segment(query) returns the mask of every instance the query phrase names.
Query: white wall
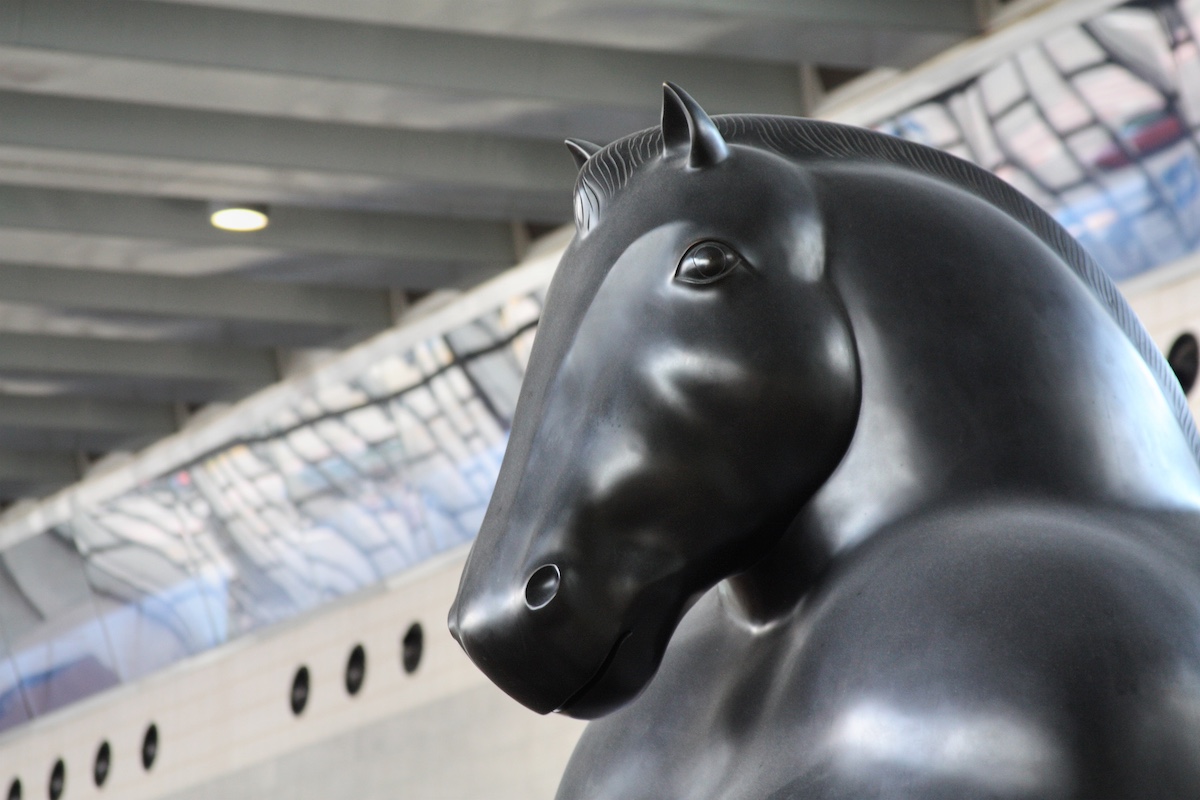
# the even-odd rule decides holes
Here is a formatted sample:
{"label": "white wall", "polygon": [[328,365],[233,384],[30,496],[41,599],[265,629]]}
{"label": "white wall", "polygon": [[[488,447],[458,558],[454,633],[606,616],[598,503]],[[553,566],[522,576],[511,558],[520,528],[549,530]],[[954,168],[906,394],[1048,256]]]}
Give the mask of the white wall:
{"label": "white wall", "polygon": [[[557,716],[543,717],[524,709],[486,681],[447,634],[445,622],[465,553],[459,552],[384,586],[258,636],[250,637],[0,736],[0,797],[15,774],[21,777],[25,798],[45,798],[54,760],[63,757],[68,771],[64,800],[117,796],[123,800],[205,798],[268,800],[272,798],[389,798],[399,795],[416,800],[532,800],[550,798],[583,723]],[[415,675],[406,675],[399,663],[400,639],[413,621],[420,621],[425,633],[425,654]],[[367,651],[366,682],[357,696],[350,697],[343,686],[344,663],[356,642]],[[308,707],[297,718],[287,702],[294,673],[300,663],[309,666],[312,685]],[[113,751],[113,768],[104,789],[94,787],[91,774],[97,746],[107,738]],[[141,738],[151,720],[159,727],[159,758],[148,773],[140,765]]]}

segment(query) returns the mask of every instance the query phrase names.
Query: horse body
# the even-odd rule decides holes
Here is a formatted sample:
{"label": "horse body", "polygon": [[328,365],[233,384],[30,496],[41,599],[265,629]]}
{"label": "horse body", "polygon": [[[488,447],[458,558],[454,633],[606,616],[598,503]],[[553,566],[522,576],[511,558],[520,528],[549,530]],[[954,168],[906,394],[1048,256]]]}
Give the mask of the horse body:
{"label": "horse body", "polygon": [[[1192,798],[1200,796],[1200,485],[1194,431],[1144,342],[1058,241],[1055,227],[970,171],[962,181],[918,147],[887,158],[889,144],[866,140],[876,157],[807,157],[786,143],[786,120],[708,119],[686,95],[668,87],[661,135],[643,134],[586,162],[576,203],[579,229],[551,288],[497,491],[466,569],[450,623],[467,653],[505,690],[534,709],[594,718],[565,775],[559,799],[652,798],[815,800],[819,798]],[[804,122],[839,151],[848,132]]]}
{"label": "horse body", "polygon": [[[763,562],[712,593],[685,619],[653,682],[637,703],[592,724],[564,778],[559,800],[925,797],[973,798],[1200,797],[1200,517],[1193,509],[1195,462],[1150,372],[1106,310],[1057,256],[1004,215],[911,174],[833,167],[813,172],[826,223],[829,277],[846,303],[863,371],[863,400],[854,440],[842,462]],[[936,249],[921,239],[938,230]]]}
{"label": "horse body", "polygon": [[908,518],[879,532],[814,583],[799,610],[765,630],[749,629],[714,591],[686,616],[655,678],[638,701],[587,727],[557,793],[559,800],[660,800],[857,800],[861,798],[1054,799],[1063,798],[1190,798],[1200,792],[1200,693],[1200,620],[1194,552],[1181,539],[1199,520],[1139,514],[1090,515],[1078,507],[1027,500],[1017,503],[970,503]]}

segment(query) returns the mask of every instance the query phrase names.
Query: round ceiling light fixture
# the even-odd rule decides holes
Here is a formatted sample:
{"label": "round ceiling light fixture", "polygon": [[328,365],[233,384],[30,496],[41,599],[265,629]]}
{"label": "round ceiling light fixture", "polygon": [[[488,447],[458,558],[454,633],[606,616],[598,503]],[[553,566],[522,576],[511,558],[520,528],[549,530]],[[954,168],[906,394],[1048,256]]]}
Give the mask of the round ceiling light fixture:
{"label": "round ceiling light fixture", "polygon": [[217,204],[210,204],[210,222],[216,228],[228,231],[241,232],[248,232],[262,230],[268,225],[269,221],[267,205],[261,204],[239,203],[227,203]]}

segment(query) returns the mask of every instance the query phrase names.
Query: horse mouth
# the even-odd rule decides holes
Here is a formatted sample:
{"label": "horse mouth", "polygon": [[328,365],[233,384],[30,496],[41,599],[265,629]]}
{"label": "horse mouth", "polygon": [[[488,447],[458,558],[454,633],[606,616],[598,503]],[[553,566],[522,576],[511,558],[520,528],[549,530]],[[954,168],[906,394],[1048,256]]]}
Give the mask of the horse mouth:
{"label": "horse mouth", "polygon": [[598,685],[606,676],[616,658],[621,647],[631,635],[633,631],[626,631],[619,635],[610,650],[593,675],[578,689],[572,694],[556,709],[554,713],[569,713],[571,707]]}

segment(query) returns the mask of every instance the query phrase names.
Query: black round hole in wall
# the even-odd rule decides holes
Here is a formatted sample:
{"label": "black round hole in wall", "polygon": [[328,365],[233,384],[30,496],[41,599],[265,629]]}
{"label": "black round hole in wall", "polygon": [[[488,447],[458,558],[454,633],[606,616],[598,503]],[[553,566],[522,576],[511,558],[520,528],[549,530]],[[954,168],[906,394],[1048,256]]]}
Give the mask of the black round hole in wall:
{"label": "black round hole in wall", "polygon": [[19,778],[14,778],[10,785],[7,796],[7,800],[21,800],[22,796],[22,786]]}
{"label": "black round hole in wall", "polygon": [[357,644],[350,653],[345,670],[345,686],[348,693],[353,696],[359,692],[365,680],[366,662],[365,650],[361,644]]}
{"label": "black round hole in wall", "polygon": [[409,674],[414,673],[419,666],[423,653],[423,631],[420,623],[413,623],[406,632],[401,643],[401,661],[404,671]]}
{"label": "black round hole in wall", "polygon": [[1200,345],[1193,334],[1184,332],[1175,340],[1168,351],[1167,360],[1177,378],[1184,393],[1188,394],[1193,387],[1200,372]]}
{"label": "black round hole in wall", "polygon": [[111,763],[111,749],[108,741],[103,741],[98,748],[95,759],[93,771],[94,782],[97,787],[102,787],[106,780],[110,771]]}
{"label": "black round hole in wall", "polygon": [[147,728],[143,738],[141,750],[141,760],[145,770],[150,770],[156,759],[159,746],[159,736],[156,724],[151,723]]}
{"label": "black round hole in wall", "polygon": [[307,666],[301,666],[296,672],[291,687],[289,700],[291,709],[294,715],[300,715],[306,707],[310,691],[310,681],[309,672]]}
{"label": "black round hole in wall", "polygon": [[51,773],[48,788],[48,792],[50,800],[58,800],[62,795],[65,788],[65,765],[61,757],[55,763]]}

